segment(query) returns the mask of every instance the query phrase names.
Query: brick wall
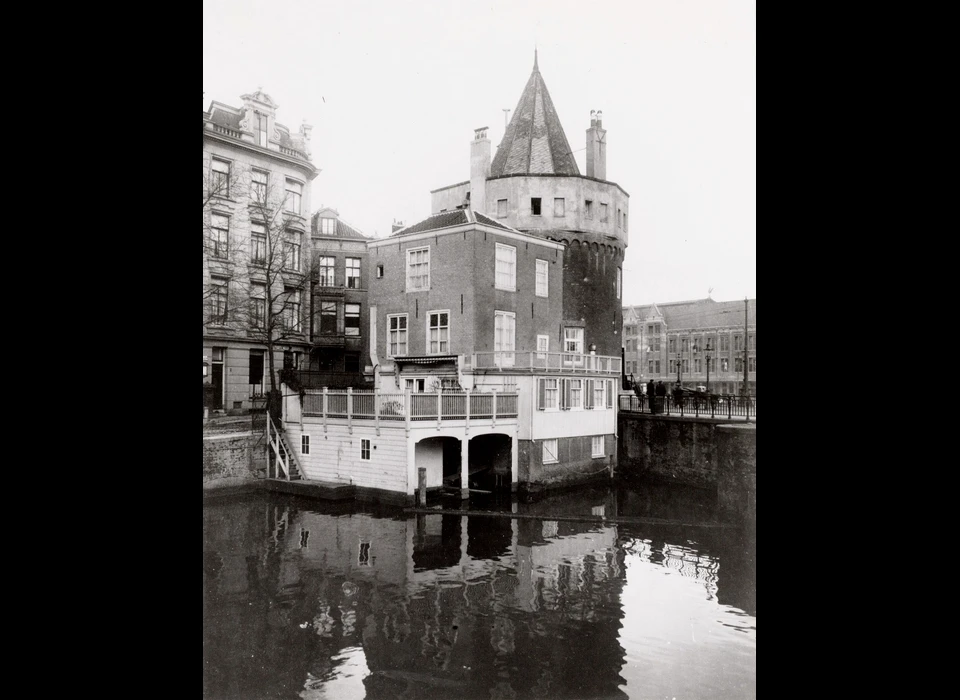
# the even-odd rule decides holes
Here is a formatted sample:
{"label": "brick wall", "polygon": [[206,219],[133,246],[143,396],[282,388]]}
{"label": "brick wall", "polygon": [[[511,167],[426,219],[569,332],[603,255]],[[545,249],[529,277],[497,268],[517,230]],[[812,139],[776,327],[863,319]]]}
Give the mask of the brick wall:
{"label": "brick wall", "polygon": [[205,489],[235,485],[245,482],[252,481],[265,476],[266,468],[264,449],[259,435],[248,433],[223,436],[204,436],[203,441],[203,481]]}

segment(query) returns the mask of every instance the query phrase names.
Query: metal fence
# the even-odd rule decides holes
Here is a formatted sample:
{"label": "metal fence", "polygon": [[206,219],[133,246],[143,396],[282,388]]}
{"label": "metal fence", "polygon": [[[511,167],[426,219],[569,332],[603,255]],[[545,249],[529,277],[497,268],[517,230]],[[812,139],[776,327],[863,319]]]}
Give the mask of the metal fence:
{"label": "metal fence", "polygon": [[325,392],[307,389],[303,397],[302,415],[365,420],[396,421],[410,421],[515,418],[518,412],[518,395],[514,393],[439,392],[435,393],[391,393],[352,391],[329,391]]}
{"label": "metal fence", "polygon": [[757,398],[753,396],[745,397],[734,395],[712,395],[708,397],[685,396],[678,401],[671,395],[657,397],[620,395],[619,400],[619,411],[624,412],[663,414],[685,416],[722,418],[744,417],[748,420],[756,417]]}

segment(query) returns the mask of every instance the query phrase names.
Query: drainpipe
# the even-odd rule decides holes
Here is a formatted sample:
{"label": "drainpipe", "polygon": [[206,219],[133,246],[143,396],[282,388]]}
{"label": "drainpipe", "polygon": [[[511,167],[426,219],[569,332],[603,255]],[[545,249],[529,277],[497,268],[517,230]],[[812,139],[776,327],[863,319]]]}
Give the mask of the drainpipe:
{"label": "drainpipe", "polygon": [[378,361],[377,348],[377,306],[372,304],[369,308],[369,325],[370,329],[369,350],[370,359],[374,370],[374,391],[380,390],[380,366]]}

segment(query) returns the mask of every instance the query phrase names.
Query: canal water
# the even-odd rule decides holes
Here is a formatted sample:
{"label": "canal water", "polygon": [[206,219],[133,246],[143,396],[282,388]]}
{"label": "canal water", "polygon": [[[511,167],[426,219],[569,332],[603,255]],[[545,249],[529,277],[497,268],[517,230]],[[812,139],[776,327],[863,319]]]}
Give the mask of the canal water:
{"label": "canal water", "polygon": [[[367,698],[550,698],[735,699],[756,697],[756,623],[755,536],[752,530],[713,527],[715,496],[707,491],[652,484],[621,488],[581,489],[527,503],[509,499],[471,500],[469,509],[515,513],[522,517],[446,514],[412,515],[353,504],[339,505],[265,493],[204,504],[203,598],[204,697],[209,699],[284,698],[305,700]],[[645,521],[602,523],[595,516]],[[593,521],[567,520],[586,515]]]}

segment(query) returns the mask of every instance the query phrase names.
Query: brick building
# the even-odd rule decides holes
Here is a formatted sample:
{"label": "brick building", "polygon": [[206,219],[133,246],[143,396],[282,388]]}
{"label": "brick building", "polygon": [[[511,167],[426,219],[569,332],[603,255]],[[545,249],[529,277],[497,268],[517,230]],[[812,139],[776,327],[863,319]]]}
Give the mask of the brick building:
{"label": "brick building", "polygon": [[308,363],[299,367],[301,380],[306,386],[359,387],[373,384],[373,367],[369,362],[369,315],[368,292],[371,282],[367,244],[371,239],[341,219],[338,210],[323,207],[311,218],[311,239],[313,260],[311,301],[310,351]]}
{"label": "brick building", "polygon": [[[680,382],[687,387],[707,385],[710,392],[722,394],[740,394],[744,384],[744,359],[747,365],[747,392],[756,397],[756,300],[719,302],[707,299],[623,307],[624,372],[628,379],[632,374],[634,382],[645,383],[651,379],[673,386],[677,382],[679,361]],[[746,346],[743,340],[746,326]],[[708,356],[709,360],[709,386],[708,381]]]}
{"label": "brick building", "polygon": [[310,159],[310,126],[304,123],[296,133],[276,121],[277,104],[260,89],[241,97],[243,106],[235,107],[214,101],[203,115],[203,335],[204,383],[210,387],[209,408],[245,411],[270,388],[267,334],[275,340],[273,362],[277,371],[285,364],[295,364],[310,348],[304,308],[308,302],[307,257],[301,254],[310,244],[309,218],[311,182],[319,172]]}

